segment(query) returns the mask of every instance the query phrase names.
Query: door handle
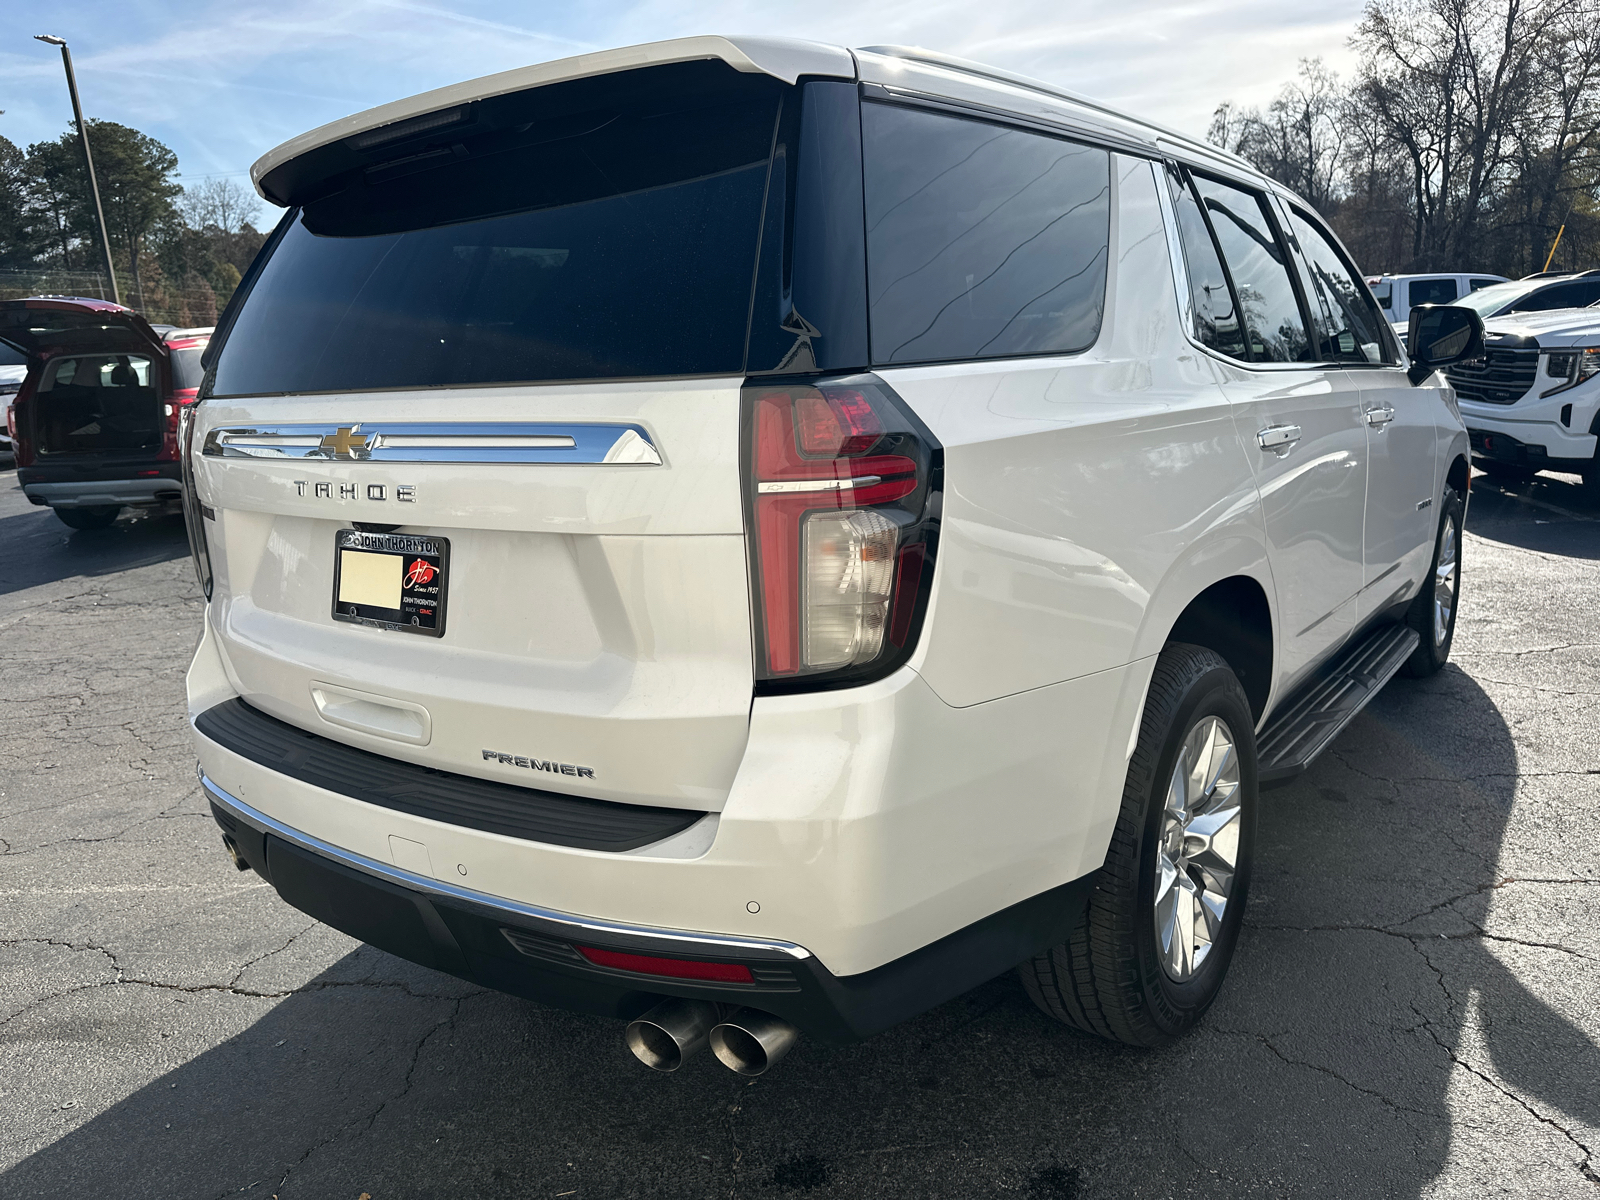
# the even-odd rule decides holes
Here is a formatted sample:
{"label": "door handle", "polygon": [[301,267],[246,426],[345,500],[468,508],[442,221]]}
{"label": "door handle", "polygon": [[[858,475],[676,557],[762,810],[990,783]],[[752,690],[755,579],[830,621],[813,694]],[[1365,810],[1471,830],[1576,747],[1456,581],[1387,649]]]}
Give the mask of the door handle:
{"label": "door handle", "polygon": [[1287,454],[1292,447],[1301,437],[1301,428],[1296,425],[1271,425],[1257,432],[1258,443],[1261,449],[1270,451],[1280,456]]}
{"label": "door handle", "polygon": [[1391,407],[1383,406],[1367,410],[1365,414],[1365,419],[1370,426],[1380,427],[1392,421],[1395,416],[1395,410]]}

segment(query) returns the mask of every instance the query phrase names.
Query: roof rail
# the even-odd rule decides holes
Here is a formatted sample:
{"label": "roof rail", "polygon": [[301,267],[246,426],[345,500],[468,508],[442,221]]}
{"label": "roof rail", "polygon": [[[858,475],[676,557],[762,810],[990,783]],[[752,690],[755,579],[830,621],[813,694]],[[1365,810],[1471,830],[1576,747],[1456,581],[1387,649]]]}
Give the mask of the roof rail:
{"label": "roof rail", "polygon": [[1259,169],[1239,155],[1188,134],[1128,113],[1065,88],[1040,80],[925,48],[895,45],[872,45],[858,48],[863,52],[924,63],[1023,88],[1070,101],[1086,108],[1160,132],[1165,137],[1244,167],[1254,174],[1260,174]]}

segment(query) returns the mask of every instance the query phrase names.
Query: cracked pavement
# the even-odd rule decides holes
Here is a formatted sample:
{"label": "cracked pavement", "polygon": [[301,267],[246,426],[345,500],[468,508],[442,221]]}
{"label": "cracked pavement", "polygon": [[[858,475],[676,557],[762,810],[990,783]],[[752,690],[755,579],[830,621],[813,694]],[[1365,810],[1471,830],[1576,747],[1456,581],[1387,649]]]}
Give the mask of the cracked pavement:
{"label": "cracked pavement", "polygon": [[1464,596],[1452,665],[1430,682],[1395,680],[1302,779],[1263,798],[1258,867],[1244,936],[1221,999],[1193,1037],[1155,1053],[1099,1043],[1049,1022],[1009,974],[869,1042],[839,1049],[803,1042],[771,1075],[748,1082],[703,1055],[674,1076],[656,1076],[631,1060],[616,1022],[545,1009],[404,963],[313,923],[228,862],[194,780],[181,688],[201,613],[180,518],[126,516],[110,531],[73,533],[23,499],[9,470],[0,475],[0,1190],[5,1197],[555,1197],[1290,1197],[1600,1196],[1600,513],[1583,507],[1571,478],[1546,476],[1511,490],[1477,479],[1463,555]]}

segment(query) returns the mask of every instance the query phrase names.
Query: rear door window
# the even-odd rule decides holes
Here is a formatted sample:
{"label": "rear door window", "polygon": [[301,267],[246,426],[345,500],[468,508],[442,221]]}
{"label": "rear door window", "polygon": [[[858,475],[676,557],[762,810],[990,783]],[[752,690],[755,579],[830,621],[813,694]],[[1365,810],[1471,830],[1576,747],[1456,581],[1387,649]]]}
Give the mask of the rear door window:
{"label": "rear door window", "polygon": [[1409,298],[1411,307],[1429,304],[1449,304],[1457,298],[1459,291],[1457,281],[1451,277],[1440,279],[1418,279],[1409,282]]}
{"label": "rear door window", "polygon": [[1109,246],[1109,152],[1042,134],[900,106],[868,102],[862,109],[871,359],[880,364],[978,359],[1081,351],[1094,343],[1102,322]]}
{"label": "rear door window", "polygon": [[1203,176],[1191,177],[1230,273],[1244,321],[1252,360],[1262,362],[1314,361],[1320,357],[1312,348],[1289,270],[1286,250],[1277,238],[1260,196]]}
{"label": "rear door window", "polygon": [[1198,342],[1222,354],[1245,360],[1249,358],[1242,325],[1237,313],[1233,291],[1198,201],[1181,172],[1169,166],[1167,172],[1190,287],[1195,337]]}
{"label": "rear door window", "polygon": [[217,354],[212,396],[449,386],[527,381],[741,374],[760,222],[782,85],[763,76],[736,76],[710,84],[694,75],[690,87],[650,87],[583,79],[557,112],[558,93],[529,94],[526,122],[454,141],[450,147],[348,172],[339,191],[308,202],[290,220]]}

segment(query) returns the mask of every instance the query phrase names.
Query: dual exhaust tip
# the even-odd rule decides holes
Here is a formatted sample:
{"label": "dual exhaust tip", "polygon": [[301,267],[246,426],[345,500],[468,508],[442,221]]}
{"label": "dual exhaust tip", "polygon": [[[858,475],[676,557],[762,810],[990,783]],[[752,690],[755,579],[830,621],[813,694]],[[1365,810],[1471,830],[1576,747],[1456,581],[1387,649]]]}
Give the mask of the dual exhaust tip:
{"label": "dual exhaust tip", "polygon": [[709,1043],[717,1059],[737,1074],[758,1077],[783,1058],[795,1044],[799,1033],[793,1025],[775,1016],[753,1008],[740,1008],[723,1019],[721,1006],[705,1001],[670,998],[629,1023],[625,1034],[628,1047],[641,1062],[655,1070],[671,1073]]}

